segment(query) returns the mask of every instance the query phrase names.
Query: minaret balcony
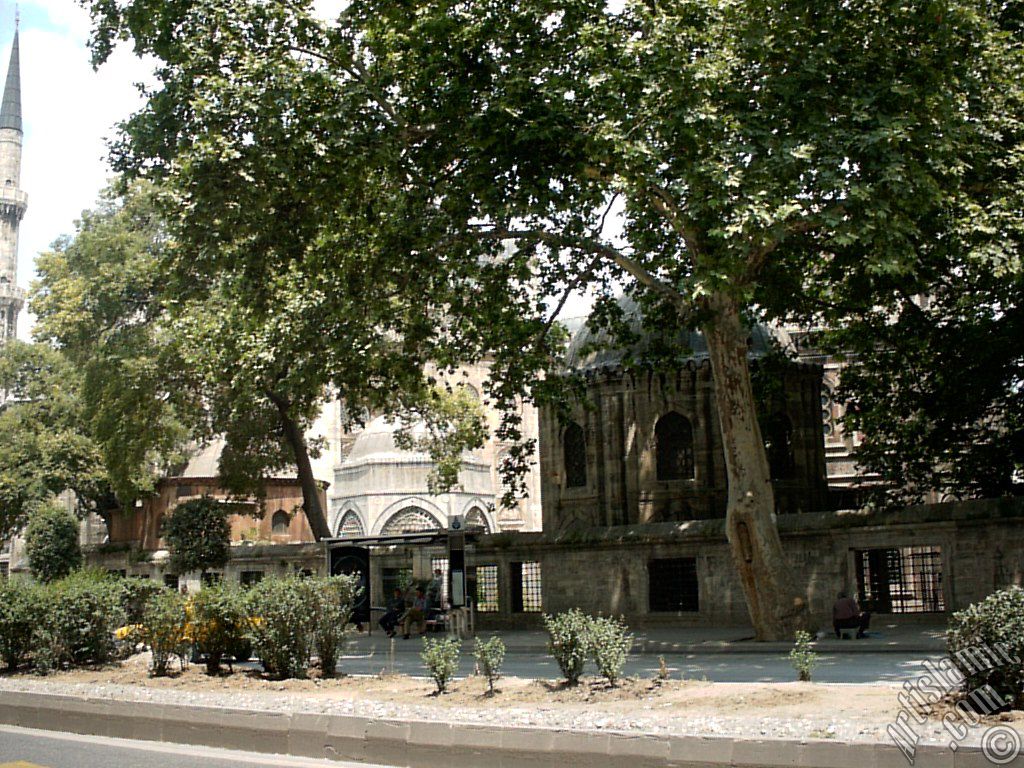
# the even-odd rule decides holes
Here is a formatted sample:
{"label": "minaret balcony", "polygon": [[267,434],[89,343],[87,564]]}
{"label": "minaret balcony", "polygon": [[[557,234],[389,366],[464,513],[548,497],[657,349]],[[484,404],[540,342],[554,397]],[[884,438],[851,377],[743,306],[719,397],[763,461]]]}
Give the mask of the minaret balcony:
{"label": "minaret balcony", "polygon": [[13,285],[4,281],[0,281],[0,301],[5,304],[16,303],[19,307],[23,306],[27,296],[26,290],[16,285]]}
{"label": "minaret balcony", "polygon": [[0,187],[0,204],[4,209],[13,208],[18,212],[19,216],[22,215],[27,207],[28,196],[25,192],[14,187],[6,187]]}

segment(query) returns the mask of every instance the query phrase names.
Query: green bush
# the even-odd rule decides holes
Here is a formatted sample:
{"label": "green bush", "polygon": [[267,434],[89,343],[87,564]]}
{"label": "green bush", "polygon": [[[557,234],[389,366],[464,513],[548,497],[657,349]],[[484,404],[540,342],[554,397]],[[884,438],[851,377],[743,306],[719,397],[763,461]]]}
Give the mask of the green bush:
{"label": "green bush", "polygon": [[506,650],[504,643],[499,637],[493,636],[486,642],[477,638],[475,642],[474,655],[480,672],[487,680],[490,694],[494,694],[494,682],[500,678],[500,673]]}
{"label": "green bush", "polygon": [[606,617],[590,618],[589,638],[592,657],[600,673],[614,686],[620,678],[634,640],[623,620]]}
{"label": "green bush", "polygon": [[150,599],[157,594],[167,591],[159,582],[146,578],[126,578],[121,581],[123,594],[122,603],[126,613],[126,621],[130,624],[140,624]]}
{"label": "green bush", "polygon": [[33,645],[33,634],[43,611],[43,604],[39,589],[34,585],[17,581],[0,581],[0,659],[9,671],[14,671],[27,660]]}
{"label": "green bush", "polygon": [[232,651],[239,648],[250,628],[246,602],[242,593],[237,587],[222,583],[206,586],[195,595],[188,604],[192,636],[198,653],[205,656],[207,675],[220,674],[222,662],[227,658],[231,662]]}
{"label": "green bush", "polygon": [[175,571],[182,574],[192,571],[203,571],[224,566],[230,557],[229,507],[208,495],[179,504],[169,517],[164,518],[162,534],[171,553],[170,564]]}
{"label": "green bush", "polygon": [[798,680],[804,682],[810,682],[812,669],[818,664],[819,657],[812,649],[812,637],[808,632],[801,630],[796,632],[794,645],[789,654],[789,658],[792,665],[798,674]]}
{"label": "green bush", "polygon": [[25,532],[25,547],[30,569],[34,577],[41,582],[48,583],[63,578],[82,566],[82,554],[79,544],[79,521],[73,514],[54,504],[47,504],[36,510],[31,516]]}
{"label": "green bush", "polygon": [[97,571],[75,572],[64,579],[45,586],[42,591],[45,608],[33,639],[35,646],[34,660],[39,671],[45,672],[55,668],[87,664],[99,664],[109,662],[115,653],[114,631],[126,623],[126,613],[123,606],[124,590],[122,580]]}
{"label": "green bush", "polygon": [[436,639],[424,638],[424,648],[421,657],[437,687],[437,693],[444,693],[447,687],[448,682],[457,672],[461,646],[460,641],[454,638]]}
{"label": "green bush", "polygon": [[964,676],[964,692],[970,692],[987,684],[1016,709],[1024,707],[1024,589],[1014,586],[994,593],[982,601],[952,615],[947,633],[946,640],[950,658]]}
{"label": "green bush", "polygon": [[319,660],[321,677],[334,677],[340,654],[345,642],[346,628],[360,590],[358,575],[336,576],[304,579],[304,584],[307,595],[306,599],[310,612],[310,629],[312,646]]}
{"label": "green bush", "polygon": [[162,590],[150,597],[146,604],[141,617],[142,637],[149,646],[152,654],[151,673],[158,677],[167,675],[172,658],[177,657],[182,668],[186,667],[190,645],[186,636],[189,617],[186,608],[186,599],[176,592],[169,590]]}
{"label": "green bush", "polygon": [[543,619],[545,628],[548,633],[548,652],[556,659],[562,674],[570,685],[577,685],[591,650],[590,637],[591,619],[578,609],[573,609],[569,611],[554,615],[544,615]]}
{"label": "green bush", "polygon": [[251,587],[246,593],[251,623],[250,633],[255,651],[262,661],[265,671],[273,677],[281,679],[305,676],[312,649],[311,640],[311,610],[306,600],[308,593],[304,579],[294,576],[280,578],[268,578]]}

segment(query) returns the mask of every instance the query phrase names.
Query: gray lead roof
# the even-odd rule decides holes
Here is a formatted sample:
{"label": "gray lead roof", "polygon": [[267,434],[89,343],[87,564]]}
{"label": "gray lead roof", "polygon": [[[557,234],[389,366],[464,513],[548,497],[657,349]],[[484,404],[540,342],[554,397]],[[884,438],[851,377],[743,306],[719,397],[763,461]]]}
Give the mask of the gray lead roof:
{"label": "gray lead roof", "polygon": [[22,132],[21,92],[19,42],[18,32],[16,30],[14,38],[0,112],[0,129],[7,128]]}

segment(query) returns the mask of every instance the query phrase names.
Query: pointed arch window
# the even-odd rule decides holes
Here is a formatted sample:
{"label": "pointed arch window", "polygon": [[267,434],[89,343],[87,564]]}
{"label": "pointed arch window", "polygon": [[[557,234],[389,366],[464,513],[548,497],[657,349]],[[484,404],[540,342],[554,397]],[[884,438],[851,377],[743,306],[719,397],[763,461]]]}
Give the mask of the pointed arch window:
{"label": "pointed arch window", "polygon": [[381,535],[391,535],[407,533],[416,533],[433,530],[440,530],[441,526],[435,518],[423,509],[411,506],[396,512],[384,525],[381,530]]}
{"label": "pointed arch window", "polygon": [[795,472],[795,461],[793,447],[793,430],[792,423],[788,416],[781,412],[776,412],[769,418],[765,432],[765,444],[771,476],[773,480],[793,478]]}
{"label": "pointed arch window", "polygon": [[466,527],[483,529],[485,534],[491,533],[490,527],[485,515],[479,507],[473,507],[466,516]]}
{"label": "pointed arch window", "polygon": [[289,534],[290,519],[288,513],[283,510],[276,511],[272,518],[272,534],[276,536],[283,536]]}
{"label": "pointed arch window", "polygon": [[583,428],[575,422],[570,422],[564,431],[563,440],[563,446],[566,487],[573,488],[584,487],[587,483],[587,467],[586,440]]}
{"label": "pointed arch window", "polygon": [[343,515],[339,523],[338,532],[338,537],[356,537],[364,535],[364,527],[357,513],[353,510],[348,510]]}
{"label": "pointed arch window", "polygon": [[657,465],[657,479],[661,481],[693,479],[695,472],[693,430],[690,421],[679,413],[673,411],[666,414],[659,419],[655,426],[656,459]]}

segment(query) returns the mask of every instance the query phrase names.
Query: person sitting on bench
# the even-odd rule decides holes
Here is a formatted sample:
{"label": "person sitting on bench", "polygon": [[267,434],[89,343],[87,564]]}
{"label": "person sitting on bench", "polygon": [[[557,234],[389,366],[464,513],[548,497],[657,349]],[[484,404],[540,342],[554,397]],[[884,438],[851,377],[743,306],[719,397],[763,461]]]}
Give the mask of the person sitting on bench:
{"label": "person sitting on bench", "polygon": [[393,637],[405,611],[405,600],[401,589],[396,588],[393,595],[388,601],[386,605],[386,612],[379,620],[379,625],[385,632],[388,637]]}
{"label": "person sitting on bench", "polygon": [[861,611],[856,601],[852,598],[847,596],[845,592],[840,592],[833,609],[833,627],[837,638],[847,638],[842,629],[857,629],[856,637],[860,639],[866,637],[866,633],[870,623],[870,613]]}
{"label": "person sitting on bench", "polygon": [[409,639],[410,635],[410,630],[414,622],[418,625],[420,636],[426,633],[426,622],[427,600],[423,588],[417,588],[416,595],[410,608],[406,614],[403,625],[403,639]]}

